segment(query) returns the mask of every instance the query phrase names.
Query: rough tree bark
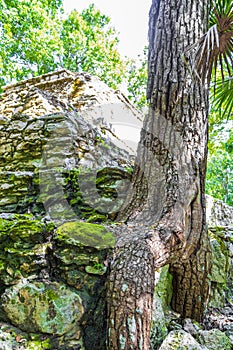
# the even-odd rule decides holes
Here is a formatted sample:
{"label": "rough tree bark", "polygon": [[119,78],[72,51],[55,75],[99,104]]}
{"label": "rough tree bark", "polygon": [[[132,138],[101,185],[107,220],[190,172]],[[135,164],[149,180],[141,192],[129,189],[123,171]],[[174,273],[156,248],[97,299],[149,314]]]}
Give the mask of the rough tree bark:
{"label": "rough tree bark", "polygon": [[111,260],[108,293],[108,333],[107,350],[149,349],[151,317],[154,287],[154,269],[169,263],[174,277],[174,285],[172,307],[186,317],[201,319],[204,306],[208,296],[208,285],[207,280],[209,255],[208,238],[206,233],[204,187],[206,167],[207,142],[208,88],[203,82],[193,78],[183,56],[185,49],[197,41],[206,30],[208,17],[207,4],[208,0],[153,0],[150,12],[149,31],[148,88],[149,112],[145,119],[138,150],[132,185],[124,208],[118,218],[122,223],[118,240]]}

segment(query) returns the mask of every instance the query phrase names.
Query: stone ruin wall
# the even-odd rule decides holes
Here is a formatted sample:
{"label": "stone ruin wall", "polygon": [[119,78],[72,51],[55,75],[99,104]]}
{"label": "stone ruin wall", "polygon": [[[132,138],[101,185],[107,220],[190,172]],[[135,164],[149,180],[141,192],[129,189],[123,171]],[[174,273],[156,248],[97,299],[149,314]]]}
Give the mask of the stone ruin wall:
{"label": "stone ruin wall", "polygon": [[[0,102],[0,277],[0,349],[34,350],[49,349],[89,349],[102,350],[104,342],[103,330],[105,326],[103,318],[105,307],[104,301],[105,293],[104,285],[106,268],[105,261],[107,252],[113,245],[112,237],[101,225],[78,223],[79,218],[77,213],[67,221],[74,219],[73,224],[66,222],[67,216],[58,211],[61,218],[60,222],[51,222],[44,207],[45,201],[41,195],[39,172],[41,168],[41,161],[45,158],[45,167],[41,169],[47,174],[49,187],[54,182],[56,186],[48,192],[59,202],[62,198],[56,198],[57,187],[56,182],[61,180],[59,173],[53,178],[54,169],[60,168],[67,173],[82,166],[89,168],[107,169],[104,174],[108,179],[106,187],[111,193],[115,187],[109,184],[109,177],[113,178],[116,183],[127,175],[127,168],[132,168],[135,151],[121,142],[121,135],[116,133],[111,127],[111,118],[105,118],[106,111],[112,115],[111,106],[120,106],[117,112],[133,125],[140,127],[142,116],[120,92],[114,92],[98,79],[87,74],[76,74],[65,70],[61,70],[5,87]],[[233,230],[232,225],[233,209],[216,200],[207,197],[207,210],[213,258],[213,265],[211,273],[212,292],[210,305],[214,307],[223,307],[226,299],[232,300],[233,277],[232,272],[233,250]],[[92,237],[90,241],[82,240],[83,234]],[[81,207],[90,216],[90,208]],[[167,266],[162,275],[169,276]],[[52,135],[56,136],[55,143],[51,142]],[[55,300],[61,300],[60,306]],[[39,310],[43,308],[43,317]]]}
{"label": "stone ruin wall", "polygon": [[[124,164],[129,166],[131,150],[127,149],[127,144],[122,151],[117,146],[113,147],[110,153],[97,147],[98,141],[109,140],[116,144],[120,139],[111,128],[109,120],[105,121],[106,106],[120,106],[120,113],[125,113],[125,119],[131,119],[132,124],[136,121],[140,123],[141,115],[120,92],[114,92],[98,79],[87,74],[76,74],[65,70],[61,70],[5,87],[0,100],[0,130],[1,134],[0,145],[0,212],[19,212],[31,211],[35,213],[41,210],[41,204],[38,198],[38,171],[45,147],[55,131],[60,145],[59,152],[67,155],[63,162],[72,163],[75,168],[81,159],[83,164],[90,167],[100,166],[99,168],[107,166],[121,168]],[[69,142],[69,130],[72,134],[75,129],[73,151]],[[62,122],[67,118],[67,114],[69,120],[66,124],[66,131],[64,135]],[[109,115],[114,112],[107,109]],[[54,158],[51,150],[50,157]],[[58,162],[60,167],[65,166]],[[106,155],[104,160],[102,154]]]}
{"label": "stone ruin wall", "polygon": [[[85,204],[77,189],[78,185],[75,175],[79,168],[103,170],[103,175],[99,181],[104,190],[114,194],[117,182],[129,175],[127,168],[132,167],[132,150],[122,142],[123,148],[119,149],[120,138],[113,129],[109,120],[114,113],[113,106],[124,115],[127,121],[141,121],[141,115],[120,92],[114,92],[98,79],[87,74],[76,74],[65,70],[61,70],[5,87],[0,101],[0,276],[0,349],[48,349],[102,349],[105,340],[103,315],[105,311],[104,289],[106,267],[104,263],[108,249],[112,247],[114,242],[112,236],[102,225],[79,223],[80,216],[84,211],[88,218],[95,222],[106,217],[91,206]],[[68,192],[77,192],[72,200],[76,203],[76,212],[71,211],[63,194],[58,191],[66,173],[69,180]],[[48,181],[40,185],[40,171]],[[88,194],[92,198],[92,189],[88,188]],[[54,217],[52,212],[54,208],[58,210]],[[111,114],[106,120],[106,111]],[[57,207],[51,206],[54,202]],[[74,223],[69,223],[72,218]],[[73,177],[69,179],[71,172]]]}

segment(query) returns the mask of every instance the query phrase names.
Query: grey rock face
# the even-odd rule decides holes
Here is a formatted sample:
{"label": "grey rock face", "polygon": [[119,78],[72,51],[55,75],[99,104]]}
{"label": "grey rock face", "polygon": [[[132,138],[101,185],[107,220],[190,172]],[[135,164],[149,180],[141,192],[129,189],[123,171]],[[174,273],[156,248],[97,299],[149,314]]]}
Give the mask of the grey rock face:
{"label": "grey rock face", "polygon": [[176,330],[178,331],[174,331],[170,332],[163,342],[159,349],[160,350],[188,350],[207,350],[209,349],[204,346],[200,345],[190,334],[182,330]]}
{"label": "grey rock face", "polygon": [[222,332],[218,329],[211,329],[213,330],[205,331],[200,331],[199,334],[199,339],[200,343],[206,346],[210,350],[230,350],[232,349],[232,345],[230,339]]}

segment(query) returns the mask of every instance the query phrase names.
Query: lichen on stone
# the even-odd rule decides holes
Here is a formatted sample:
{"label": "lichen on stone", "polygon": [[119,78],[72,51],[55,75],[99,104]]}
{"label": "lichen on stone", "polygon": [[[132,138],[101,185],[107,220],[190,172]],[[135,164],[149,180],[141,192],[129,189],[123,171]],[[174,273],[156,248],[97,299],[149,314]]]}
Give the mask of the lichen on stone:
{"label": "lichen on stone", "polygon": [[226,335],[226,334],[222,332],[218,329],[212,329],[210,330],[204,330],[199,332],[199,342],[204,345],[209,349],[207,350],[231,350],[232,348],[232,344],[230,340]]}
{"label": "lichen on stone", "polygon": [[203,346],[196,341],[190,334],[182,330],[176,330],[178,331],[174,331],[170,332],[163,342],[161,346],[160,345],[159,350],[207,350],[209,349],[204,346]]}
{"label": "lichen on stone", "polygon": [[1,305],[8,319],[16,326],[20,329],[30,333],[36,332],[61,336],[72,330],[74,328],[77,332],[79,328],[78,322],[84,313],[84,309],[82,305],[82,301],[79,295],[70,290],[66,285],[55,282],[25,281],[21,281],[20,283],[6,290],[1,297]]}

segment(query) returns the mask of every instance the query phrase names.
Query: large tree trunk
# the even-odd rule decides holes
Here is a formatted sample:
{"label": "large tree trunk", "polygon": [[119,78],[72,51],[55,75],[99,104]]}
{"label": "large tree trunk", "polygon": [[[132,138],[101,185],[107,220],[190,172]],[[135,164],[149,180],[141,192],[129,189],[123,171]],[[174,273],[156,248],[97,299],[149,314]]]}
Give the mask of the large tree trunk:
{"label": "large tree trunk", "polygon": [[124,223],[111,261],[108,300],[109,333],[107,349],[112,350],[125,349],[149,349],[150,328],[154,286],[154,269],[170,262],[174,278],[174,288],[172,306],[185,317],[191,317],[200,320],[208,293],[207,279],[209,251],[206,231],[204,189],[206,167],[207,141],[208,87],[190,75],[190,70],[183,56],[186,48],[196,42],[207,28],[207,0],[201,2],[197,0],[154,0],[150,11],[149,34],[149,57],[148,98],[150,106],[141,134],[132,186],[126,204],[119,217]]}

